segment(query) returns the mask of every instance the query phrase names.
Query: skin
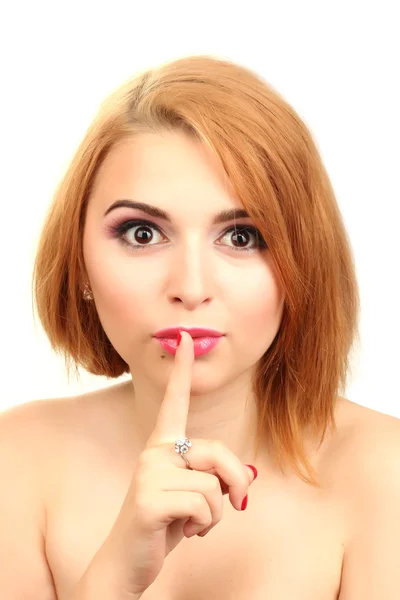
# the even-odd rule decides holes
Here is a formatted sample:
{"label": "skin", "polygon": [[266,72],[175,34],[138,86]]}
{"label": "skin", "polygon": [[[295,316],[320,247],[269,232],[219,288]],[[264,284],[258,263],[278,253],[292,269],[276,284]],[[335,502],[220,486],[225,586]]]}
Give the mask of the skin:
{"label": "skin", "polygon": [[[258,249],[253,232],[238,241],[233,231],[225,233],[236,221],[212,225],[213,216],[221,210],[241,207],[222,169],[205,146],[180,132],[141,133],[113,147],[99,171],[88,205],[83,244],[85,267],[101,323],[114,348],[129,365],[132,378],[123,385],[126,402],[130,406],[137,433],[143,447],[154,428],[175,359],[152,336],[160,329],[177,325],[210,327],[226,334],[211,352],[194,360],[191,394],[186,434],[190,438],[220,439],[244,462],[251,460],[256,431],[256,413],[251,381],[255,366],[269,347],[278,332],[282,317],[284,298],[269,248]],[[171,214],[171,224],[132,208],[118,208],[103,216],[107,209],[118,199],[129,199],[155,205]],[[160,230],[135,225],[124,234],[127,241],[142,250],[133,250],[110,232],[110,226],[134,219],[145,219],[155,224]],[[237,219],[236,225],[255,225],[250,218]],[[253,249],[248,252],[233,249],[242,245]]]}

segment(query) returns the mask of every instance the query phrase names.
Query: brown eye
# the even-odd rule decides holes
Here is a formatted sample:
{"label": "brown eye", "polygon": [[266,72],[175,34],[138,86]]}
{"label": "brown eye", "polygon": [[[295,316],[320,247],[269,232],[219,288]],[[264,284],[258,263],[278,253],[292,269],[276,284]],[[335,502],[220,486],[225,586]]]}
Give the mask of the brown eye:
{"label": "brown eye", "polygon": [[[267,246],[262,238],[261,233],[255,227],[251,226],[234,226],[229,229],[224,233],[223,237],[228,237],[229,240],[233,242],[234,246],[232,248],[233,250],[244,251],[250,251],[254,250],[263,249],[267,247]],[[248,244],[252,237],[255,240],[255,244],[253,246],[247,247],[247,243]]]}
{"label": "brown eye", "polygon": [[153,240],[155,232],[161,235],[161,232],[155,224],[141,220],[129,220],[131,221],[126,221],[117,226],[112,226],[111,231],[113,235],[119,238],[123,244],[128,246],[134,250],[144,248],[150,245],[155,245],[148,243]]}
{"label": "brown eye", "polygon": [[[150,221],[142,220],[129,220],[117,225],[112,225],[108,227],[113,236],[119,238],[121,243],[133,250],[144,250],[148,246],[157,245],[158,242],[152,243],[154,239],[154,232],[159,235],[165,238],[162,233],[159,227]],[[236,225],[225,231],[221,239],[227,238],[228,242],[228,247],[235,251],[255,251],[267,248],[259,230],[252,226],[244,225],[240,226]],[[254,245],[248,245],[253,238]]]}
{"label": "brown eye", "polygon": [[237,231],[232,234],[232,241],[240,247],[244,246],[248,243],[249,239],[249,235],[247,231]]}
{"label": "brown eye", "polygon": [[138,227],[133,227],[130,229],[136,229],[136,230],[133,237],[136,242],[140,243],[144,243],[152,240],[153,236],[153,234],[151,230],[153,228],[146,226],[136,226]]}

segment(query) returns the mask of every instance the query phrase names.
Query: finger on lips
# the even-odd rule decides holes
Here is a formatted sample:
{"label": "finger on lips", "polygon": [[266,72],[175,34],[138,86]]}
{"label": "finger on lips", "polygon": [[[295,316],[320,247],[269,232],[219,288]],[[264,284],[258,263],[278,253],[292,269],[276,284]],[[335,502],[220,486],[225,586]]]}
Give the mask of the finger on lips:
{"label": "finger on lips", "polygon": [[[178,347],[163,401],[160,407],[155,427],[147,445],[159,444],[171,446],[178,438],[185,437],[190,404],[191,387],[194,359],[194,347],[192,338],[188,332],[182,331],[181,336],[181,341]],[[191,440],[193,445],[190,449],[190,463],[193,469],[204,472],[214,472],[220,482],[222,494],[229,494],[230,501],[236,510],[241,511],[243,506],[243,501],[247,494],[249,486],[257,476],[257,469],[251,465],[244,465],[235,454],[230,451],[220,440],[209,440],[199,439]],[[183,469],[187,468],[181,456],[172,449],[176,455],[175,464]]]}

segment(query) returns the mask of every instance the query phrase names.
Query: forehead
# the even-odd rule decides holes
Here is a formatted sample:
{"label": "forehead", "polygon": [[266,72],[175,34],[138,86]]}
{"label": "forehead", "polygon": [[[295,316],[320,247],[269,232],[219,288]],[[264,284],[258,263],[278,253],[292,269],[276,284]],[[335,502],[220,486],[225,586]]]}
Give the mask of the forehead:
{"label": "forehead", "polygon": [[136,173],[142,175],[155,174],[166,177],[170,173],[174,174],[188,168],[191,174],[200,173],[206,171],[211,174],[225,178],[225,173],[214,155],[204,144],[182,132],[173,132],[163,131],[155,133],[139,133],[117,143],[110,151],[102,166],[101,170],[109,173],[134,169]]}
{"label": "forehead", "polygon": [[235,195],[231,184],[218,160],[205,145],[181,132],[164,132],[160,133],[141,133],[118,143],[112,148],[98,171],[91,195],[94,201],[106,209],[111,203],[120,198],[133,198],[171,211],[176,203],[181,207],[183,201],[192,206],[200,205],[203,211],[212,210],[216,211],[241,206]]}

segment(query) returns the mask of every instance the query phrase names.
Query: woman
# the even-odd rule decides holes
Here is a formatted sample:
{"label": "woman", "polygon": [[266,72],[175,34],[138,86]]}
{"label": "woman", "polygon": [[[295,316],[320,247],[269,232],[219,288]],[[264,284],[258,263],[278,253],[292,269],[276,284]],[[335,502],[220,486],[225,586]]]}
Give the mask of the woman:
{"label": "woman", "polygon": [[[131,375],[126,381],[83,396],[30,403],[3,416],[3,456],[19,434],[13,469],[33,467],[35,486],[9,488],[6,520],[31,525],[17,539],[11,525],[2,524],[8,550],[0,587],[14,598],[179,600],[185,598],[362,600],[395,599],[400,594],[399,562],[399,420],[357,405],[339,395],[345,391],[351,347],[358,336],[359,296],[351,248],[329,179],[308,128],[284,99],[252,71],[228,61],[202,55],[172,61],[131,78],[103,103],[58,189],[44,225],[35,262],[34,291],[39,317],[54,349],[64,354],[66,363],[109,378]],[[25,579],[16,576],[17,564]]]}

